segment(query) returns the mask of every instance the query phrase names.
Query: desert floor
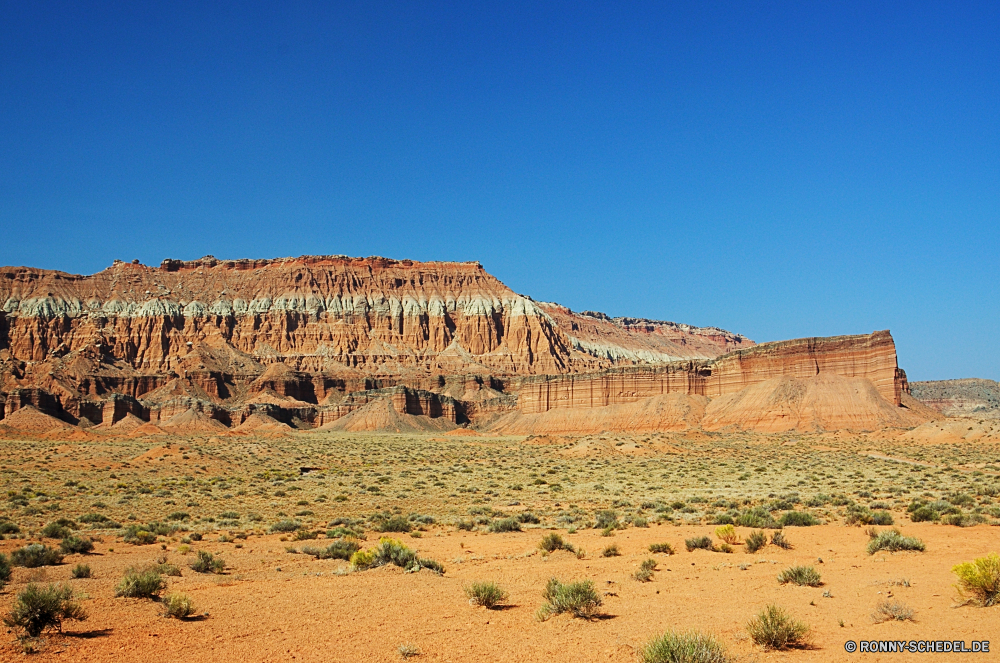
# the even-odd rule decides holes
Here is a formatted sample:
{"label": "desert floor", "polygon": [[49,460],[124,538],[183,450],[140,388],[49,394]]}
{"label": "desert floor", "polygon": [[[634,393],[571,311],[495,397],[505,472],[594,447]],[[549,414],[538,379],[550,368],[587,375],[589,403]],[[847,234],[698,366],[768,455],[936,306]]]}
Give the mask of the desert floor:
{"label": "desert floor", "polygon": [[[20,530],[0,543],[6,554],[36,539],[56,548],[60,541],[39,538],[42,525],[66,517],[96,542],[93,554],[66,556],[62,564],[34,569],[17,568],[0,598],[3,613],[28,582],[68,582],[89,614],[87,621],[65,623],[63,634],[48,633],[29,656],[11,630],[0,647],[2,660],[147,661],[250,660],[399,661],[401,644],[415,648],[418,661],[633,661],[647,640],[668,630],[714,633],[737,660],[907,660],[941,655],[846,653],[846,640],[992,640],[993,654],[948,654],[950,659],[986,660],[1000,652],[1000,609],[959,606],[951,566],[1000,549],[997,524],[1000,452],[996,444],[891,435],[774,435],[712,434],[607,435],[572,438],[501,438],[314,433],[275,437],[103,438],[4,440],[0,452],[3,519]],[[387,567],[350,572],[346,561],[313,559],[301,547],[322,545],[333,520],[363,535],[362,548],[377,544],[379,523],[395,513],[410,521],[414,531],[389,535],[444,565],[444,574]],[[791,509],[813,513],[824,525],[783,528],[792,549],[769,545],[753,555],[737,544],[732,553],[685,549],[685,538],[715,536],[716,520],[759,506],[778,516]],[[168,577],[169,592],[184,592],[197,603],[199,618],[183,621],[165,618],[157,601],[113,597],[127,567],[142,567],[165,560],[181,569],[181,577]],[[767,604],[777,604],[811,627],[808,648],[766,653],[748,639],[744,624]],[[550,578],[593,581],[604,599],[599,617],[589,620],[557,615],[543,622],[535,618]],[[866,554],[867,527],[844,524],[851,508],[887,510],[904,534],[922,539],[927,551]],[[475,580],[495,580],[511,594],[507,606],[495,611],[469,605],[462,588]],[[966,526],[910,521],[906,507],[918,499],[958,516]],[[823,575],[819,588],[779,584],[775,576],[792,565],[812,565]],[[871,612],[883,600],[899,600],[914,610],[914,621],[874,623]],[[196,573],[187,566],[199,549],[220,555],[228,565],[222,575]],[[558,532],[584,555],[539,550],[538,543],[550,531]],[[154,544],[132,545],[121,537],[128,525],[162,532]],[[493,533],[489,527],[503,518],[527,514],[520,532]],[[658,563],[651,582],[638,582],[631,574],[649,557]],[[600,511],[613,511],[619,527],[606,531],[593,528]],[[80,562],[91,566],[93,579],[71,579],[71,569]],[[669,542],[676,554],[650,554],[649,544]],[[298,532],[271,533],[273,524],[291,520]],[[736,527],[742,541],[754,530]],[[613,544],[621,555],[601,556]]]}

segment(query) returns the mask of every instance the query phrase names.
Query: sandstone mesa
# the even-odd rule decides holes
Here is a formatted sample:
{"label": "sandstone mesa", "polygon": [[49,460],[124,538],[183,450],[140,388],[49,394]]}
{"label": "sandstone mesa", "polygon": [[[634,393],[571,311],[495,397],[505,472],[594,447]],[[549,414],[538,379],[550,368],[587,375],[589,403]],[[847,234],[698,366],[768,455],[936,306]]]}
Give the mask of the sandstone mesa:
{"label": "sandstone mesa", "polygon": [[889,332],[755,344],[743,336],[718,329],[572,310],[515,293],[478,264],[321,256],[263,260],[218,260],[210,256],[194,261],[165,260],[159,267],[120,262],[90,277],[23,267],[0,267],[0,429],[38,432],[69,424],[125,432],[212,432],[327,427],[349,430],[449,430],[460,426],[498,433],[535,433],[704,429],[813,430],[914,427],[941,415],[913,399]]}

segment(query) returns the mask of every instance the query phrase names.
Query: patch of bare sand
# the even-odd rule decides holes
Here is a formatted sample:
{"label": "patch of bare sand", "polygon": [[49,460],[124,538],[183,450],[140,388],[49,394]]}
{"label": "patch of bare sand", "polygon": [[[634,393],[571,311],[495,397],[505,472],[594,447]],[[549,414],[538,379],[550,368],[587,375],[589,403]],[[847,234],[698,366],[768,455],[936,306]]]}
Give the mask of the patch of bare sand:
{"label": "patch of bare sand", "polygon": [[[986,526],[965,529],[922,523],[903,526],[904,533],[924,539],[927,552],[865,555],[867,537],[862,528],[831,526],[785,529],[792,551],[769,546],[757,554],[684,551],[684,538],[712,534],[713,527],[660,525],[620,531],[608,539],[592,529],[562,536],[587,553],[583,560],[563,551],[542,557],[536,546],[545,530],[491,535],[436,529],[417,539],[402,535],[403,542],[445,565],[446,574],[404,573],[394,567],[336,576],[346,563],[286,553],[278,535],[253,536],[236,548],[232,543],[202,542],[193,547],[222,555],[230,567],[224,577],[196,574],[186,566],[194,555],[177,553],[175,542],[168,544],[167,559],[181,567],[184,577],[167,579],[170,591],[186,592],[209,617],[185,622],[163,618],[158,602],[114,598],[114,588],[127,567],[148,564],[163,552],[158,545],[135,547],[109,539],[97,545],[97,555],[69,556],[63,565],[39,570],[16,568],[10,589],[0,600],[5,610],[29,578],[71,583],[91,617],[85,622],[66,622],[63,635],[52,634],[37,661],[241,661],[367,662],[399,660],[398,646],[406,642],[421,650],[418,660],[483,662],[578,661],[635,662],[638,650],[651,638],[668,630],[698,630],[716,635],[742,661],[857,661],[843,650],[845,640],[995,640],[997,608],[955,607],[953,565],[997,549],[995,530]],[[810,649],[764,654],[746,638],[745,623],[771,602],[811,626]],[[541,623],[535,617],[548,578],[592,581],[602,596],[601,617],[590,621],[559,615]],[[494,612],[469,605],[462,588],[475,580],[495,580],[510,592],[509,607]],[[792,565],[812,565],[822,574],[823,586],[813,588],[778,584],[776,574]],[[900,600],[915,611],[915,621],[874,624],[870,613],[883,600]],[[640,583],[630,577],[641,561],[651,557],[658,561],[652,582]],[[94,579],[72,581],[69,570],[80,560],[92,566]],[[0,643],[0,659],[19,660],[23,657],[11,637]],[[667,541],[680,553],[670,556],[649,554],[648,545]],[[869,654],[865,661],[918,660],[909,654]],[[598,555],[609,542],[618,545],[622,556],[605,558]],[[8,553],[21,542],[3,541],[0,548]],[[744,539],[751,531],[737,528]]]}

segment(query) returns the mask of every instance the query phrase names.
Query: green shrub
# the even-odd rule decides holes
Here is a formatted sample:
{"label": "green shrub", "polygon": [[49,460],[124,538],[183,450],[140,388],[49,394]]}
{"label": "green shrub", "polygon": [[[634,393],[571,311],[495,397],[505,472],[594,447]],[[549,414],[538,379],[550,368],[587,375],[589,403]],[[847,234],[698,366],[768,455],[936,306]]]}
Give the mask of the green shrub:
{"label": "green shrub", "polygon": [[318,539],[320,532],[316,531],[312,531],[305,529],[298,529],[295,534],[294,540],[298,541],[309,540],[313,540]]}
{"label": "green shrub", "polygon": [[618,520],[617,513],[613,510],[601,510],[595,513],[595,529],[601,529],[603,530],[620,528],[620,524]]}
{"label": "green shrub", "polygon": [[737,525],[744,527],[763,528],[777,529],[781,527],[774,519],[768,510],[761,506],[757,506],[739,515],[735,520]]}
{"label": "green shrub", "polygon": [[287,533],[294,532],[300,529],[302,523],[289,519],[284,519],[272,524],[270,528],[270,533]]}
{"label": "green shrub", "polygon": [[312,555],[318,559],[335,559],[350,560],[353,554],[359,550],[361,546],[355,541],[346,539],[334,541],[325,548],[320,548],[307,546],[302,548],[301,552]]}
{"label": "green shrub", "polygon": [[692,551],[698,549],[712,550],[713,548],[712,539],[707,536],[703,536],[684,540],[687,551],[691,552]]}
{"label": "green shrub", "polygon": [[78,564],[72,569],[71,574],[72,578],[77,579],[86,579],[92,577],[92,572],[90,566],[85,564]]}
{"label": "green shrub", "polygon": [[470,520],[464,520],[460,519],[455,523],[456,529],[463,531],[472,531],[475,527],[475,523]]}
{"label": "green shrub", "polygon": [[206,551],[202,550],[197,552],[197,558],[189,564],[190,568],[199,573],[205,573],[218,574],[222,573],[225,568],[225,564],[223,560]]}
{"label": "green shrub", "polygon": [[389,518],[380,520],[376,524],[376,530],[383,533],[406,533],[412,531],[412,526],[408,520],[400,514]]}
{"label": "green shrub", "polygon": [[368,551],[357,550],[351,557],[351,565],[358,570],[363,570],[391,564],[411,572],[426,568],[439,573],[444,573],[443,565],[433,560],[419,558],[414,551],[399,541],[386,537],[382,537],[374,548]]}
{"label": "green shrub", "polygon": [[880,623],[888,621],[912,621],[914,615],[914,611],[903,603],[898,601],[882,601],[876,607],[872,614],[872,618],[875,623]]}
{"label": "green shrub", "polygon": [[435,560],[426,558],[418,558],[418,568],[426,569],[434,572],[440,575],[444,574],[445,571],[443,565]]}
{"label": "green shrub", "polygon": [[567,612],[571,613],[574,617],[589,618],[596,614],[597,609],[602,605],[602,600],[595,588],[593,582],[589,580],[567,583],[561,583],[557,578],[550,578],[542,595],[548,601],[539,611],[537,617],[542,620],[546,619],[552,615]]}
{"label": "green shrub", "polygon": [[179,511],[171,513],[167,516],[167,520],[176,521],[183,521],[190,520],[190,514],[186,512]]}
{"label": "green shrub", "polygon": [[0,536],[8,534],[16,534],[20,532],[20,528],[14,523],[8,522],[9,521],[0,520]]}
{"label": "green shrub", "polygon": [[483,582],[474,582],[463,589],[471,604],[483,606],[488,609],[492,609],[505,603],[508,598],[508,593],[497,584],[489,581]]}
{"label": "green shrub", "polygon": [[534,514],[530,512],[523,512],[517,515],[518,521],[525,524],[540,524],[540,518]]}
{"label": "green shrub", "polygon": [[959,577],[957,587],[964,600],[968,603],[982,607],[988,607],[1000,603],[1000,555],[994,552],[984,557],[978,558],[970,562],[963,562],[953,567],[951,571]]}
{"label": "green shrub", "polygon": [[156,534],[137,525],[129,525],[125,531],[123,540],[126,543],[134,545],[148,545],[156,542]]}
{"label": "green shrub", "polygon": [[46,538],[62,539],[72,535],[72,529],[57,522],[51,522],[41,529],[40,535]]}
{"label": "green shrub", "polygon": [[911,522],[917,522],[936,521],[940,519],[940,514],[936,511],[927,506],[921,506],[910,512],[910,518]]}
{"label": "green shrub", "polygon": [[195,607],[191,598],[184,594],[180,593],[173,593],[166,596],[162,599],[165,616],[180,619],[185,619],[191,616],[195,611]]}
{"label": "green shrub", "polygon": [[640,652],[640,663],[728,663],[732,660],[727,654],[722,644],[712,636],[694,632],[686,634],[668,632],[663,635],[650,641]]}
{"label": "green shrub", "polygon": [[890,526],[894,524],[894,520],[891,513],[885,510],[878,510],[873,512],[872,524],[880,526]]}
{"label": "green shrub", "polygon": [[511,518],[497,519],[492,520],[489,524],[489,531],[495,533],[512,532],[521,531],[521,524],[516,518],[510,517]]}
{"label": "green shrub", "polygon": [[674,554],[674,550],[669,543],[663,542],[665,543],[656,543],[650,544],[649,549],[650,553],[655,553],[671,555]]}
{"label": "green shrub", "polygon": [[746,629],[753,642],[768,649],[779,650],[804,644],[803,639],[809,630],[808,626],[791,618],[786,612],[776,605],[769,605],[760,613],[748,622]]}
{"label": "green shrub", "polygon": [[632,522],[632,526],[639,528],[648,528],[648,520],[644,517],[635,517]]}
{"label": "green shrub", "polygon": [[633,578],[638,581],[643,582],[647,582],[651,580],[657,563],[655,559],[647,559],[641,563],[637,571],[633,573]]}
{"label": "green shrub", "polygon": [[758,529],[749,535],[746,540],[746,551],[749,553],[754,553],[764,548],[767,544],[767,537],[766,533]]}
{"label": "green shrub", "polygon": [[63,555],[54,549],[42,544],[34,543],[15,550],[11,555],[11,565],[30,568],[59,565],[62,561]]}
{"label": "green shrub", "polygon": [[132,598],[142,598],[155,599],[166,587],[166,582],[159,573],[151,569],[140,569],[130,568],[125,573],[123,579],[116,588],[114,596]]}
{"label": "green shrub", "polygon": [[791,526],[812,526],[819,525],[820,521],[811,514],[806,512],[792,511],[786,511],[777,522],[784,527]]}
{"label": "green shrub", "polygon": [[807,586],[816,587],[822,584],[820,575],[813,566],[795,566],[782,571],[777,577],[779,583],[783,584],[792,583],[801,586]]}
{"label": "green shrub", "polygon": [[74,535],[63,539],[60,543],[60,549],[65,554],[83,554],[94,550],[94,545],[90,539],[85,537],[79,537]]}
{"label": "green shrub", "polygon": [[3,589],[9,581],[12,574],[12,570],[10,561],[5,554],[0,553],[0,589]]}
{"label": "green shrub", "polygon": [[778,531],[771,534],[771,543],[783,549],[789,550],[792,549],[791,543],[787,540],[782,532]]}
{"label": "green shrub", "polygon": [[889,552],[908,551],[919,551],[921,552],[925,550],[925,545],[919,538],[903,536],[899,530],[894,529],[892,530],[884,530],[880,532],[873,532],[867,547],[867,552],[870,556],[876,552],[884,550]]}
{"label": "green shrub", "polygon": [[566,550],[570,552],[574,551],[573,546],[567,542],[557,533],[551,533],[544,536],[540,542],[538,547],[542,550],[550,553],[559,550]]}
{"label": "green shrub", "polygon": [[603,549],[601,556],[606,558],[611,557],[620,556],[621,554],[619,547],[615,544],[610,544]]}
{"label": "green shrub", "polygon": [[82,607],[72,599],[72,590],[68,585],[56,586],[51,584],[46,587],[40,587],[32,583],[27,586],[18,596],[9,614],[4,617],[4,623],[9,627],[23,630],[28,637],[36,638],[49,628],[57,628],[61,630],[62,622],[66,620],[84,621],[87,616]]}

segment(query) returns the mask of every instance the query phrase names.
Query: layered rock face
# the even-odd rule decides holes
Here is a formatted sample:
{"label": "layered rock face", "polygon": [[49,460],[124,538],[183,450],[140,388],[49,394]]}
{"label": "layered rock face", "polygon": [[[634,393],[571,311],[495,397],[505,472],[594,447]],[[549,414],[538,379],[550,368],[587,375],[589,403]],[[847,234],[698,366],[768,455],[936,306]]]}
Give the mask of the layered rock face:
{"label": "layered rock face", "polygon": [[309,256],[292,259],[220,261],[210,257],[188,262],[166,260],[157,268],[122,261],[97,274],[85,276],[21,267],[0,269],[0,418],[28,404],[69,422],[115,423],[128,415],[161,423],[191,411],[235,427],[255,413],[296,425],[323,425],[368,404],[372,398],[388,398],[399,413],[460,421],[510,410],[519,380],[525,376],[562,375],[685,358],[710,359],[734,347],[751,347],[753,342],[722,330],[576,313],[552,303],[543,306],[510,290],[476,263],[431,263],[337,256]]}
{"label": "layered rock face", "polygon": [[986,419],[1000,419],[1000,383],[991,380],[971,378],[953,380],[916,382],[910,383],[910,392],[917,400],[949,417],[972,417]]}

